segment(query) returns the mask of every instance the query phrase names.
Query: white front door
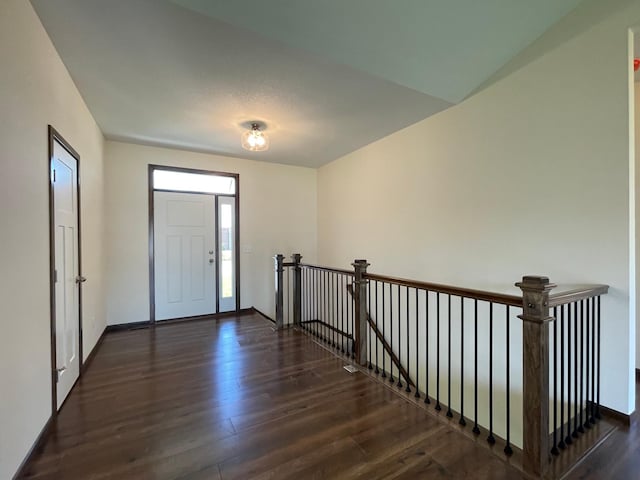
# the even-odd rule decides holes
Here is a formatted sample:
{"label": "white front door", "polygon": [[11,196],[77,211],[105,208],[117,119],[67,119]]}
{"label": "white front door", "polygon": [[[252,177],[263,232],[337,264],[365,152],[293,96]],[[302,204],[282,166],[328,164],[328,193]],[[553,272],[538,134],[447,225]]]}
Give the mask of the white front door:
{"label": "white front door", "polygon": [[162,320],[211,314],[216,312],[216,293],[215,196],[206,194],[180,193],[156,191],[154,195],[154,263],[155,285],[155,319]]}
{"label": "white front door", "polygon": [[57,408],[59,409],[79,376],[81,359],[79,354],[80,340],[79,317],[80,313],[79,296],[79,274],[78,191],[77,160],[60,144],[54,139],[53,148],[53,158],[51,164],[51,173],[53,184],[53,209],[54,251],[55,333],[57,384]]}

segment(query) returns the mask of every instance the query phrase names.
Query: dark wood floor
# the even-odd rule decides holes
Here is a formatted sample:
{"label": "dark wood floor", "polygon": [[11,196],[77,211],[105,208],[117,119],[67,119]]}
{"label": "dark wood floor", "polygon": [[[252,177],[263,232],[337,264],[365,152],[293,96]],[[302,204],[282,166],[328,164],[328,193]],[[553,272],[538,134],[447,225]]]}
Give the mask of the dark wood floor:
{"label": "dark wood floor", "polygon": [[483,441],[474,441],[365,375],[347,373],[342,367],[344,362],[314,343],[308,336],[291,330],[275,333],[262,317],[250,315],[236,318],[191,322],[108,334],[83,379],[71,393],[40,452],[28,464],[23,478],[54,479],[292,479],[410,478],[415,479],[521,479],[521,473],[488,451]]}
{"label": "dark wood floor", "polygon": [[[617,480],[640,480],[640,398],[636,393],[636,410],[632,416],[630,425],[619,425],[586,459],[575,467],[565,478],[569,480],[587,479],[592,480],[606,479]],[[636,375],[636,392],[640,391],[640,378]]]}

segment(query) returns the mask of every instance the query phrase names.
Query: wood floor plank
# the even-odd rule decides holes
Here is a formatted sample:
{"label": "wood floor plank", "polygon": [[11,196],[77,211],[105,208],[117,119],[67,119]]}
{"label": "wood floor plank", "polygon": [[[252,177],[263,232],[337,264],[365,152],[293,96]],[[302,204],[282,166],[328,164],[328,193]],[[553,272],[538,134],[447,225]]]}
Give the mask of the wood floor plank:
{"label": "wood floor plank", "polygon": [[[342,367],[351,360],[334,356],[303,333],[293,330],[274,332],[270,323],[257,315],[159,325],[153,328],[107,333],[86,374],[71,393],[41,448],[27,465],[22,478],[77,480],[167,479],[194,480],[246,479],[457,478],[480,472],[485,478],[522,478],[518,471],[446,424],[362,373],[348,374]],[[493,470],[496,477],[484,475]]]}

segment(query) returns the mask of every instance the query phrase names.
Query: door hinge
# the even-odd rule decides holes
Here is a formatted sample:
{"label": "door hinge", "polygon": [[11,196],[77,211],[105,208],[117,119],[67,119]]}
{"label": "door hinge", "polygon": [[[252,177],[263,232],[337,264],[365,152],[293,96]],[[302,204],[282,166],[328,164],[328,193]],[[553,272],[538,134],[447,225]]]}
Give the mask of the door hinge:
{"label": "door hinge", "polygon": [[53,279],[54,283],[57,283],[58,280],[57,271],[55,268],[53,274]]}
{"label": "door hinge", "polygon": [[56,171],[57,170],[53,169],[52,174],[52,180],[55,184],[56,178]]}

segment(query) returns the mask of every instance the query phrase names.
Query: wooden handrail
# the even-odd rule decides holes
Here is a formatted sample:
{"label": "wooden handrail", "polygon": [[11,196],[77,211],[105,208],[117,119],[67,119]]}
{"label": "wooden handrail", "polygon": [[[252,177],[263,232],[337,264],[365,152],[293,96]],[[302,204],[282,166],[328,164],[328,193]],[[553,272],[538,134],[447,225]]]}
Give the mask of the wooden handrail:
{"label": "wooden handrail", "polygon": [[[429,282],[418,281],[404,278],[370,273],[366,273],[363,277],[367,280],[371,280],[390,283],[407,287],[427,290],[450,295],[481,300],[494,303],[518,307],[522,307],[522,296],[467,288]],[[592,297],[608,293],[609,286],[602,284],[585,284],[583,285],[570,285],[558,287],[555,292],[550,295],[549,306],[553,307]],[[354,272],[350,270],[328,267],[310,264],[300,264],[301,267],[324,271],[339,273],[353,276]],[[294,262],[285,262],[282,266],[295,266]]]}
{"label": "wooden handrail", "polygon": [[522,307],[522,297],[518,295],[511,295],[446,285],[412,280],[401,278],[367,273],[364,279],[390,283],[407,287],[420,289],[457,296],[487,301],[499,304]]}
{"label": "wooden handrail", "polygon": [[554,307],[597,296],[609,293],[608,292],[609,286],[602,284],[596,284],[592,285],[579,285],[560,287],[556,287],[559,289],[564,288],[564,290],[553,292],[549,297],[549,306]]}

